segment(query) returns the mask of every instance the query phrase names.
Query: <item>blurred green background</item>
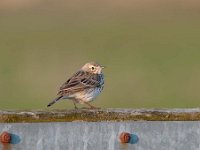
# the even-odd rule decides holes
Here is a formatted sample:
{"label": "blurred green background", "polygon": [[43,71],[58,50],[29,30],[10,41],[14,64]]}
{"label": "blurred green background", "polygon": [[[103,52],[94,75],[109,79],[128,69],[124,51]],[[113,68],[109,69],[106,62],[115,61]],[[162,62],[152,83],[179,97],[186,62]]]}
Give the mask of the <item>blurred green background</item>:
{"label": "blurred green background", "polygon": [[[181,0],[171,0],[167,1],[153,0],[111,0],[105,1],[83,0],[59,0],[55,1],[51,0],[2,0],[0,3],[0,109],[45,109],[48,102],[54,98],[60,85],[84,64],[89,61],[96,61],[105,66],[105,87],[103,92],[92,104],[104,108],[110,107],[117,108],[160,108],[167,107],[171,108],[176,107],[200,107],[200,101],[200,2],[196,0],[187,1]],[[64,100],[52,106],[52,108],[74,108],[73,103],[65,100]]]}

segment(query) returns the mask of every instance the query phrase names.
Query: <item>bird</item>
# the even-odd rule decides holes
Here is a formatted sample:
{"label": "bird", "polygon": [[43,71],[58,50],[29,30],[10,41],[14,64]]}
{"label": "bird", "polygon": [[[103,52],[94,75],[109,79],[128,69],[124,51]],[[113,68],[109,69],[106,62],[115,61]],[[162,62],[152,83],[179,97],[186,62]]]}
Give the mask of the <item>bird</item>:
{"label": "bird", "polygon": [[78,108],[76,105],[76,103],[85,104],[89,106],[89,108],[93,109],[98,108],[91,104],[90,104],[102,91],[104,87],[104,75],[102,71],[104,67],[99,64],[95,62],[89,62],[84,65],[74,74],[65,82],[63,83],[59,89],[57,94],[58,96],[46,106],[49,107],[56,103],[57,102],[62,99],[68,99],[73,101],[75,109],[79,109]]}

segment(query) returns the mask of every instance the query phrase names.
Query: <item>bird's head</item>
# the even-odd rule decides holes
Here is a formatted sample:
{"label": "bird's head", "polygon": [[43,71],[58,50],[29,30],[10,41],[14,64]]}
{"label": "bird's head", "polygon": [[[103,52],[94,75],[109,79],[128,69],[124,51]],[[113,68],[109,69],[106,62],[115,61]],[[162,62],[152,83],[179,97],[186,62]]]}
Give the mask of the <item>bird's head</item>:
{"label": "bird's head", "polygon": [[104,67],[95,62],[88,62],[90,63],[86,63],[81,69],[81,70],[95,74],[101,74],[102,72],[102,70]]}

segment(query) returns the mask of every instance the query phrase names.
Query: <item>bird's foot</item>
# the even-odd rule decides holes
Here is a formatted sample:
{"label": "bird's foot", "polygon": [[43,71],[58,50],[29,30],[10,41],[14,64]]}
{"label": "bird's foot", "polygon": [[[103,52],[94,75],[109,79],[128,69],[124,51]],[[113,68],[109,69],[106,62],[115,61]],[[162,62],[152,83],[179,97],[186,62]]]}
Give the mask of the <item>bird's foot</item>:
{"label": "bird's foot", "polygon": [[81,107],[81,109],[102,109],[99,107],[91,106],[89,107]]}
{"label": "bird's foot", "polygon": [[101,109],[99,108],[94,106],[87,102],[84,103],[90,107],[89,109]]}
{"label": "bird's foot", "polygon": [[90,109],[102,109],[100,107],[90,106],[89,110]]}

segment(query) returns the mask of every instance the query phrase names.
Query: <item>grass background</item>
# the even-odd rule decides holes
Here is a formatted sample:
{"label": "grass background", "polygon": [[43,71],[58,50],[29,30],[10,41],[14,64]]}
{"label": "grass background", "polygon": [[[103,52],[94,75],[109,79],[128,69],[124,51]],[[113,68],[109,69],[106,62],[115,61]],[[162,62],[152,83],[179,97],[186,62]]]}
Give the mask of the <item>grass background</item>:
{"label": "grass background", "polygon": [[[179,0],[172,1],[148,0],[141,1],[137,0],[130,1],[116,0],[103,1],[83,0],[69,0],[65,1],[61,0],[56,1],[50,0],[32,0],[28,1],[22,0],[6,0],[0,2],[0,109],[44,109],[49,101],[55,97],[58,87],[86,62],[94,60],[105,66],[105,87],[103,93],[92,103],[98,107],[142,108],[185,107],[200,107],[200,11],[200,2],[196,0],[187,1]],[[73,108],[73,103],[63,100],[51,107],[53,108]]]}

